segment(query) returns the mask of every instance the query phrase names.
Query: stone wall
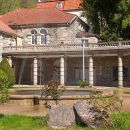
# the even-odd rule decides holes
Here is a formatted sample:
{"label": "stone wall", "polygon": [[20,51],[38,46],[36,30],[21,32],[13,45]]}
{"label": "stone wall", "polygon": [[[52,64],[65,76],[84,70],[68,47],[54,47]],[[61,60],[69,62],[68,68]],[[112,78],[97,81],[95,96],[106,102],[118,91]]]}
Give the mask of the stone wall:
{"label": "stone wall", "polygon": [[3,34],[3,47],[6,46],[11,46],[9,45],[13,46],[16,46],[16,38],[14,38],[8,35]]}
{"label": "stone wall", "polygon": [[37,44],[40,45],[41,40],[40,31],[41,29],[45,29],[47,33],[47,44],[67,44],[76,43],[78,39],[75,37],[78,32],[83,31],[86,29],[86,25],[85,24],[81,22],[82,21],[78,19],[74,21],[73,21],[71,25],[56,25],[52,26],[54,25],[48,26],[50,25],[46,26],[39,26],[31,27],[27,26],[22,29],[16,29],[17,33],[21,36],[23,37],[23,45],[31,45],[32,40],[31,33],[32,30],[36,30],[37,32]]}

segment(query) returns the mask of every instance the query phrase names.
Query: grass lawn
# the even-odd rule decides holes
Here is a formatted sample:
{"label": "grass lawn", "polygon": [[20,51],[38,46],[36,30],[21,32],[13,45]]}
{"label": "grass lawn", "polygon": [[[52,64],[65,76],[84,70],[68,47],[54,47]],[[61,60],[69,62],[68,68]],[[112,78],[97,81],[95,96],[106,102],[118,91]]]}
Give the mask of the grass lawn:
{"label": "grass lawn", "polygon": [[[47,126],[46,119],[45,117],[33,117],[19,116],[15,115],[11,116],[4,115],[6,116],[3,115],[0,115],[0,130],[53,130]],[[85,127],[80,126],[76,126],[68,129],[65,130],[93,130]],[[128,118],[126,124],[125,129],[122,130],[129,130],[130,130],[130,113],[125,114],[129,117]],[[98,130],[115,130],[113,129],[95,129]],[[121,130],[122,129],[115,129],[117,130]]]}

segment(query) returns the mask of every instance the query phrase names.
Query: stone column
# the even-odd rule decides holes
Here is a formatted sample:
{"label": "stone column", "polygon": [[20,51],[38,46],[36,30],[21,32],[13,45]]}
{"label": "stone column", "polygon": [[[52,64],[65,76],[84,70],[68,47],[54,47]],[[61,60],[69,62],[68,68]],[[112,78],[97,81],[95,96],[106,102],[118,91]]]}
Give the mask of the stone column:
{"label": "stone column", "polygon": [[0,35],[0,63],[2,60],[2,56],[3,44],[3,37],[4,36]]}
{"label": "stone column", "polygon": [[64,64],[65,59],[64,56],[61,56],[60,61],[60,85],[64,85],[65,81],[64,73],[65,71],[65,64],[64,66],[65,62]]}
{"label": "stone column", "polygon": [[89,85],[93,86],[93,57],[91,55],[89,58]]}
{"label": "stone column", "polygon": [[64,77],[65,81],[65,85],[67,82],[67,59],[65,59],[65,61],[64,65],[65,69],[64,68],[65,72],[64,76],[65,78]]}
{"label": "stone column", "polygon": [[12,57],[10,56],[8,56],[8,61],[11,67],[12,67]]}
{"label": "stone column", "polygon": [[38,72],[38,61],[36,57],[35,56],[33,63],[33,85],[37,85],[38,83],[38,78],[37,80]]}
{"label": "stone column", "polygon": [[123,66],[122,57],[120,56],[118,56],[118,87],[123,87]]}

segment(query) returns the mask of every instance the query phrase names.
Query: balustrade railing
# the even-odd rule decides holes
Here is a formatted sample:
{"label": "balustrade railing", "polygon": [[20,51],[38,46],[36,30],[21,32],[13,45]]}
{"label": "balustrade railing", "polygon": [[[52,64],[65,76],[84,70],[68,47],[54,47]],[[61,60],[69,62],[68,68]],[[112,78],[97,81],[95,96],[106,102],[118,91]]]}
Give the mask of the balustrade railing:
{"label": "balustrade railing", "polygon": [[[80,43],[76,44],[63,44],[51,45],[53,44],[45,45],[35,45],[19,46],[7,46],[3,47],[3,53],[19,52],[47,52],[62,51],[81,51],[82,49],[82,44],[78,44]],[[85,47],[86,51],[87,49],[89,50],[110,49],[117,49],[130,48],[130,41],[120,41],[122,42],[118,41],[120,42],[112,42],[96,43],[90,43]]]}

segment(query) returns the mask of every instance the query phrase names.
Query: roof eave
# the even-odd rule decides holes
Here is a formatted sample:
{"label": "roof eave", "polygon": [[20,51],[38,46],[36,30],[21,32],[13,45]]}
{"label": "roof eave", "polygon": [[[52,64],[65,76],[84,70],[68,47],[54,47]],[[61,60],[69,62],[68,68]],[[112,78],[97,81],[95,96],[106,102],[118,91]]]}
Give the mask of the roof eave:
{"label": "roof eave", "polygon": [[76,18],[77,18],[79,17],[75,15],[71,20],[69,23],[70,23],[70,24],[74,22]]}
{"label": "roof eave", "polygon": [[0,32],[11,36],[16,38],[18,35],[13,33],[8,32],[1,30],[0,31]]}
{"label": "roof eave", "polygon": [[63,9],[63,11],[82,11],[84,9],[80,8],[78,9]]}
{"label": "roof eave", "polygon": [[17,24],[13,25],[14,24],[8,26],[13,27],[21,27],[28,26],[32,26],[45,25],[67,25],[73,21],[75,19],[73,18],[72,20],[67,22],[61,23],[40,23],[26,24],[19,24],[15,25]]}

